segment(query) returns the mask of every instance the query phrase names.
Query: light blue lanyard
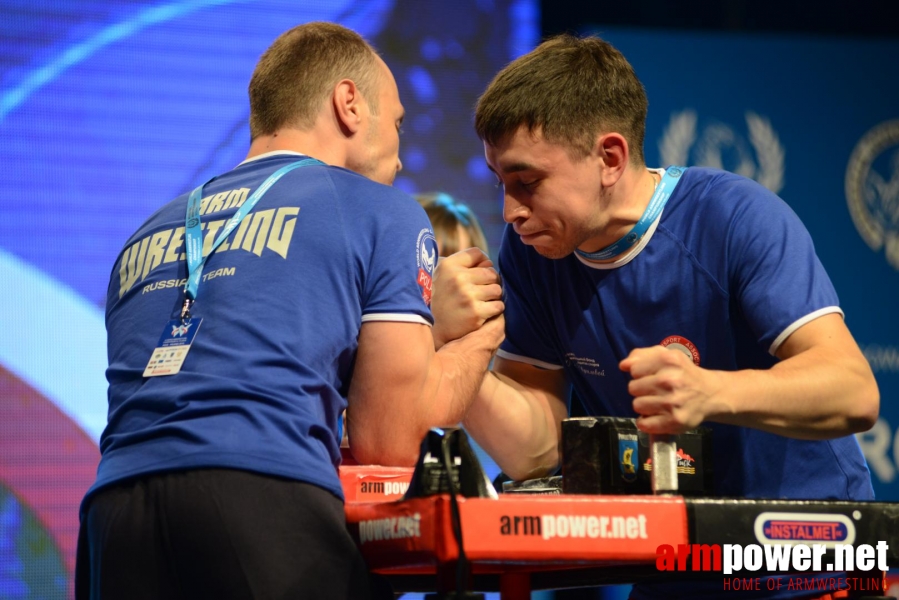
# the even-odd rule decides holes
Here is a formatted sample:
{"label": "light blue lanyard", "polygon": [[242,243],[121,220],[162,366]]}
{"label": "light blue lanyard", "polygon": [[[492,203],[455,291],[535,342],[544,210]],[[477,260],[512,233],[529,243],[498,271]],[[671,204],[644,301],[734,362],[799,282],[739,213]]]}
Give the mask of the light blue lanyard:
{"label": "light blue lanyard", "polygon": [[658,217],[687,167],[670,166],[666,171],[649,202],[648,206],[638,221],[629,233],[612,244],[600,250],[590,253],[575,249],[578,255],[590,260],[606,260],[619,255],[633,247],[643,236],[652,224]]}
{"label": "light blue lanyard", "polygon": [[208,254],[203,256],[203,237],[200,218],[202,191],[208,181],[194,189],[188,197],[185,225],[185,235],[188,276],[185,286],[185,299],[181,314],[182,320],[190,320],[190,308],[197,296],[199,284],[205,263],[208,258],[251,211],[266,192],[285,174],[299,167],[323,163],[317,159],[307,158],[282,167],[266,179],[227,222],[213,244]]}

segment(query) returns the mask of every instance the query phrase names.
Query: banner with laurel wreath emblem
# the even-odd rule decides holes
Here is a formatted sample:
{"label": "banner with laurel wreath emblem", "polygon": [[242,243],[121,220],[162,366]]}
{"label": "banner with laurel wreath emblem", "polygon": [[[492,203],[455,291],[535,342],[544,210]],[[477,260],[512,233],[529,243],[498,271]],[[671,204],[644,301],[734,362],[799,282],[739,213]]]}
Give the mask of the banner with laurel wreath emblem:
{"label": "banner with laurel wreath emblem", "polygon": [[838,38],[624,30],[607,27],[597,33],[623,51],[647,89],[649,109],[644,149],[649,166],[700,165],[722,168],[754,179],[783,198],[808,227],[819,255],[837,290],[850,328],[873,369],[881,391],[881,418],[872,430],[858,437],[867,458],[878,499],[899,500],[899,79],[888,74],[895,73],[894,57],[899,56],[899,41]]}

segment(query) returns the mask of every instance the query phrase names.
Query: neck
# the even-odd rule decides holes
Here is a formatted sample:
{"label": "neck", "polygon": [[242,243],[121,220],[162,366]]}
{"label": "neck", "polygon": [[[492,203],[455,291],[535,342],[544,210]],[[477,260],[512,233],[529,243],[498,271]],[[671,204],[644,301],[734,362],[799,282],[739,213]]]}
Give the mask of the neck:
{"label": "neck", "polygon": [[642,166],[635,169],[628,169],[608,192],[603,202],[603,217],[599,233],[581,244],[578,249],[585,252],[596,252],[616,242],[628,233],[639,220],[645,211],[660,179],[657,173]]}
{"label": "neck", "polygon": [[284,128],[271,134],[259,136],[252,141],[245,160],[270,152],[284,150],[297,152],[317,159],[327,164],[344,167],[346,163],[346,154],[342,144],[334,142],[337,140],[326,141],[326,137],[317,127],[310,130],[301,130]]}

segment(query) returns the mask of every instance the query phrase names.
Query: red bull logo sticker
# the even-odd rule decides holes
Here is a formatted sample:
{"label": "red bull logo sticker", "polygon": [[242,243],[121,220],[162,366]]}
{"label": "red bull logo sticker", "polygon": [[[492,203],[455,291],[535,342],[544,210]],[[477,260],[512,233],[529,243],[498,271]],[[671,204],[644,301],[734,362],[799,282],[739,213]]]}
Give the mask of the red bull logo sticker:
{"label": "red bull logo sticker", "polygon": [[[682,448],[678,448],[676,455],[677,462],[676,471],[680,474],[695,475],[696,471],[695,464],[695,459],[690,455],[685,452]],[[643,467],[644,471],[651,472],[652,470],[652,459],[650,458],[645,461]]]}

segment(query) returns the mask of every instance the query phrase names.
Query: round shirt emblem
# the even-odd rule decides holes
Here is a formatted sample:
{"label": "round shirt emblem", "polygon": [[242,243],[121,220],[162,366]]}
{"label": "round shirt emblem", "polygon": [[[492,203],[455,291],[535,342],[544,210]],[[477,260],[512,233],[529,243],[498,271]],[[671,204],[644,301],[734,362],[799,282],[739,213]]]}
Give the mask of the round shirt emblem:
{"label": "round shirt emblem", "polygon": [[692,360],[695,365],[700,366],[700,353],[694,344],[682,336],[673,335],[667,337],[659,343],[669,349],[681,351]]}

